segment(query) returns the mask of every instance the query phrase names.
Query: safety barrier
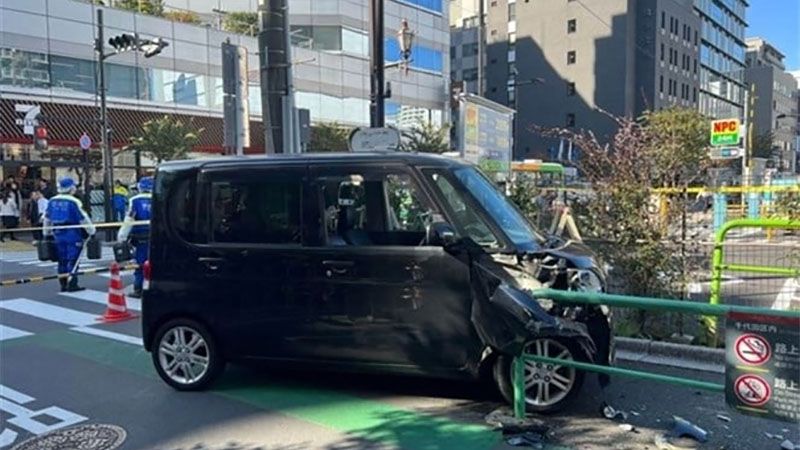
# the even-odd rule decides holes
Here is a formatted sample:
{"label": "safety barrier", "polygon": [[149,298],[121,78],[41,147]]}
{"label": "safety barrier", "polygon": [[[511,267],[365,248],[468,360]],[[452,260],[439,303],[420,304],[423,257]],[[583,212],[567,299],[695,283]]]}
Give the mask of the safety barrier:
{"label": "safety barrier", "polygon": [[723,271],[742,272],[747,272],[782,276],[787,277],[800,277],[800,268],[773,267],[761,265],[729,264],[725,264],[723,247],[727,235],[731,230],[745,228],[782,229],[800,230],[800,221],[785,219],[737,219],[726,223],[716,232],[712,260],[712,273],[709,302],[715,305],[721,303],[721,287],[723,275]]}
{"label": "safety barrier", "polygon": [[[52,275],[27,277],[16,279],[6,280],[0,281],[0,286],[4,287],[18,285],[61,279],[67,279],[73,276],[80,275],[94,274],[112,271],[111,267],[108,268],[100,268],[88,269],[81,271],[77,271],[74,273],[68,273]],[[118,269],[121,271],[133,270],[138,268],[138,264],[130,264],[128,265],[122,266]]]}
{"label": "safety barrier", "polygon": [[[44,227],[28,227],[24,228],[16,228],[10,229],[0,228],[0,231],[7,231],[15,233],[20,232],[44,231]],[[102,223],[95,223],[92,225],[96,228],[113,228],[120,227],[126,222],[104,222]],[[63,229],[77,229],[86,228],[82,223],[77,225],[69,225],[53,226],[49,227],[50,230]],[[149,225],[150,221],[134,221],[129,223],[132,225]]]}
{"label": "safety barrier", "polygon": [[[691,302],[659,298],[629,296],[610,294],[567,291],[552,289],[539,289],[531,292],[532,297],[548,299],[558,303],[577,303],[600,306],[601,305],[659,311],[663,311],[713,316],[722,316],[730,313],[753,314],[800,320],[800,311],[787,311],[753,307]],[[525,381],[524,368],[526,362],[542,363],[574,368],[580,370],[610,375],[631,377],[715,392],[725,392],[725,385],[690,379],[635,370],[561,359],[523,353],[514,359],[512,366],[512,379],[514,391],[514,415],[518,418],[525,417]]]}

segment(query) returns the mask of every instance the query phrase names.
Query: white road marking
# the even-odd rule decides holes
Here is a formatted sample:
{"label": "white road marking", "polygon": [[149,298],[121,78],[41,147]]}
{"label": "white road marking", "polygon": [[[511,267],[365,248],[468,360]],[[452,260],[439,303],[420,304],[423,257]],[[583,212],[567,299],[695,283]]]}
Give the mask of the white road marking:
{"label": "white road marking", "polygon": [[86,313],[70,309],[22,298],[17,299],[0,301],[0,309],[4,309],[50,321],[61,323],[73,326],[83,326],[96,323],[96,315]]}
{"label": "white road marking", "polygon": [[113,332],[107,330],[88,327],[76,327],[70,329],[80,333],[82,333],[110,339],[125,343],[142,346],[143,342],[141,338],[124,334]]}
{"label": "white road marking", "polygon": [[32,335],[32,333],[14,328],[6,326],[0,324],[0,341],[8,340],[23,337]]}
{"label": "white road marking", "polygon": [[771,309],[776,310],[789,310],[793,300],[800,301],[800,282],[794,278],[788,278],[785,282],[776,297]]}
{"label": "white road marking", "polygon": [[31,402],[35,399],[4,385],[0,384],[0,397],[8,399],[17,403],[24,404]]}
{"label": "white road marking", "polygon": [[[88,289],[87,290],[76,292],[64,292],[59,294],[64,296],[103,305],[108,305],[108,294],[104,292]],[[127,298],[126,296],[127,307],[132,310],[141,311],[141,302],[139,299]]]}

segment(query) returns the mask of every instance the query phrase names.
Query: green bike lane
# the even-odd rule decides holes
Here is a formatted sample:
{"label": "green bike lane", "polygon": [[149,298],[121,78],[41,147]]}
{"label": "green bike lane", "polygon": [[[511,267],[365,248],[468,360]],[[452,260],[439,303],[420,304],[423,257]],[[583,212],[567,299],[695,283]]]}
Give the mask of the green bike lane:
{"label": "green bike lane", "polygon": [[270,448],[312,448],[339,449],[371,448],[487,450],[502,447],[501,437],[483,424],[452,419],[396,406],[390,403],[329,389],[312,387],[305,381],[293,381],[285,376],[266,378],[262,371],[231,367],[211,391],[199,393],[179,393],[164,385],[153,370],[149,354],[139,347],[65,330],[58,330],[0,343],[3,362],[0,375],[3,384],[37,398],[43,406],[57,405],[88,418],[88,422],[117,424],[129,431],[124,449],[175,449],[216,450],[215,444],[225,449]]}

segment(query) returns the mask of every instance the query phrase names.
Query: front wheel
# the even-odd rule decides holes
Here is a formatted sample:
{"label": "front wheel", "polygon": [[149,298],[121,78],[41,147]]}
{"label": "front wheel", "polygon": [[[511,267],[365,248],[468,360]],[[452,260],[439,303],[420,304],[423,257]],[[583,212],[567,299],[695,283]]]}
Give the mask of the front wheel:
{"label": "front wheel", "polygon": [[[534,413],[553,413],[559,411],[569,404],[580,391],[583,383],[584,373],[571,367],[529,361],[525,363],[524,370],[526,411]],[[566,360],[585,360],[578,345],[568,339],[540,338],[531,341],[526,344],[523,351],[528,354]],[[497,360],[494,367],[494,378],[499,390],[507,402],[513,404],[514,393],[512,379],[512,357],[502,355]]]}
{"label": "front wheel", "polygon": [[224,360],[218,350],[212,335],[201,323],[188,319],[177,319],[168,322],[161,327],[156,334],[155,347],[152,352],[152,359],[158,374],[166,383],[177,390],[186,391],[202,390],[215,380],[223,371],[225,364]]}

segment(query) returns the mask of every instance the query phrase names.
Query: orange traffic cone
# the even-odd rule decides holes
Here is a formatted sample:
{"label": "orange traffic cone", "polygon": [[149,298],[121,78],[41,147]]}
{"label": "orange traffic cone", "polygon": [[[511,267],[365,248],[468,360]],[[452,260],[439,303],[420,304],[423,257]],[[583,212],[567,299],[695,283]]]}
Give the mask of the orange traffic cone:
{"label": "orange traffic cone", "polygon": [[103,316],[97,319],[107,323],[123,321],[137,317],[127,309],[126,301],[118,263],[114,262],[111,266],[111,277],[109,285],[108,300],[107,308]]}

